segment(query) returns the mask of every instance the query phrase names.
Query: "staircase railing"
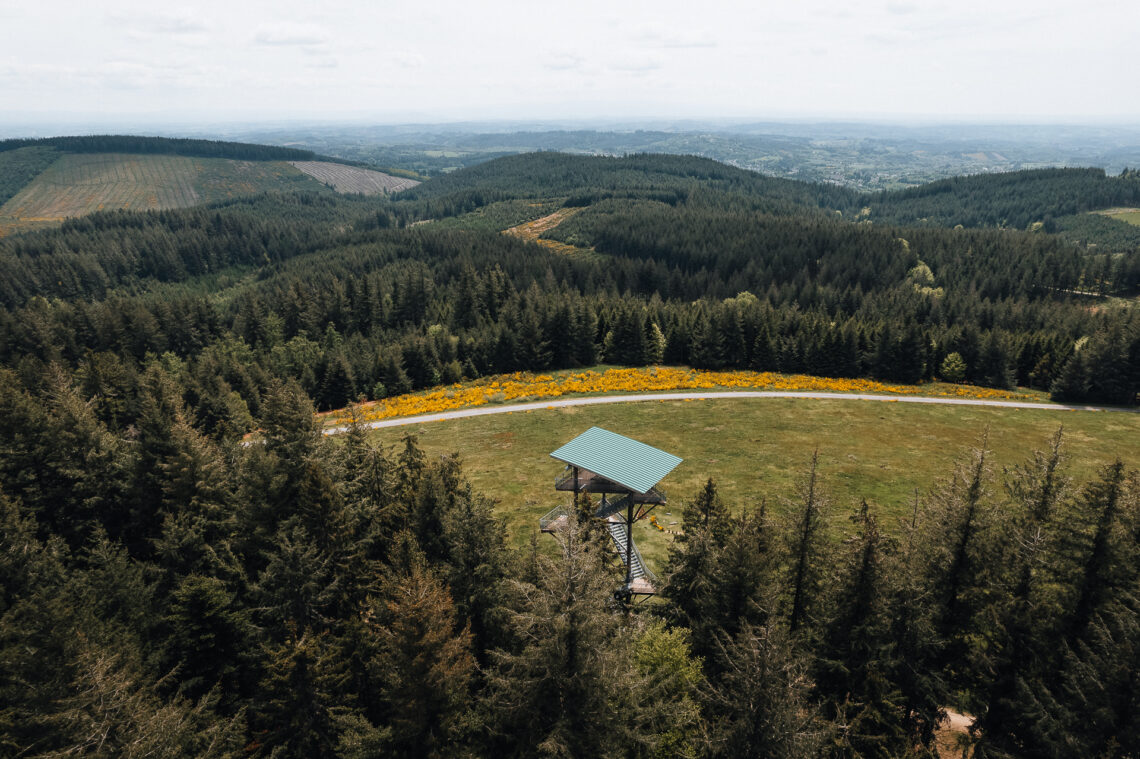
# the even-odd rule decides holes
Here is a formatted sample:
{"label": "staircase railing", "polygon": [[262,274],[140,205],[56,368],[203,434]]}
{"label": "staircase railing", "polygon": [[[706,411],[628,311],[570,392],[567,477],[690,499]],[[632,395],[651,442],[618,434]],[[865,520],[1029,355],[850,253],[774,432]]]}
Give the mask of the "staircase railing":
{"label": "staircase railing", "polygon": [[630,542],[631,548],[629,552],[632,566],[631,577],[635,578],[644,578],[653,584],[657,584],[657,577],[647,566],[635,542],[633,542],[625,523],[620,521],[607,521],[607,526],[613,542],[615,551],[624,564],[627,556],[626,540]]}
{"label": "staircase railing", "polygon": [[569,513],[567,507],[563,506],[558,506],[548,512],[544,516],[540,518],[539,522],[540,530],[546,531],[550,525],[559,519],[568,517]]}

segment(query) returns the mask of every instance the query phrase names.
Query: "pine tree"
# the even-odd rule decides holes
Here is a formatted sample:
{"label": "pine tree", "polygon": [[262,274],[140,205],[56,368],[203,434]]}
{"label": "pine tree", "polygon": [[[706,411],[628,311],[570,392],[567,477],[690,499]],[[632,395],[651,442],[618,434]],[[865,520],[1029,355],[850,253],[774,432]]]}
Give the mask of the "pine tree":
{"label": "pine tree", "polygon": [[959,464],[951,478],[934,491],[931,506],[934,518],[929,524],[925,549],[927,556],[927,582],[937,595],[936,620],[938,635],[948,643],[942,654],[942,671],[952,684],[961,687],[973,686],[980,666],[971,642],[976,634],[981,611],[995,578],[993,557],[998,536],[992,529],[998,517],[989,488],[990,470],[988,464],[988,428],[978,448],[972,451],[970,461]]}
{"label": "pine tree", "polygon": [[716,370],[723,368],[726,364],[726,358],[724,342],[724,336],[707,313],[702,313],[694,326],[691,337],[690,358],[692,364],[695,368]]}
{"label": "pine tree", "polygon": [[904,524],[898,559],[892,563],[890,574],[895,578],[889,603],[890,635],[896,646],[896,654],[888,680],[896,685],[902,694],[902,715],[911,743],[917,747],[932,749],[937,726],[943,719],[948,690],[940,665],[945,642],[939,635],[937,604],[928,584],[930,558],[927,549],[931,527],[920,521],[920,502],[916,491],[911,522]]}
{"label": "pine tree", "polygon": [[538,556],[543,572],[538,586],[508,581],[516,599],[510,612],[514,643],[507,649],[494,652],[488,676],[490,688],[489,719],[492,735],[487,752],[511,756],[609,757],[625,756],[630,748],[644,743],[644,737],[634,729],[638,721],[627,718],[627,711],[635,709],[638,682],[629,651],[630,641],[612,604],[615,581],[596,556],[586,552],[576,538],[578,531],[573,519],[564,534],[560,558],[554,562]]}
{"label": "pine tree", "polygon": [[334,757],[344,729],[344,717],[352,705],[351,694],[345,692],[346,671],[327,635],[306,630],[300,634],[292,634],[268,651],[267,669],[258,689],[258,694],[250,720],[253,733],[256,737],[254,748],[262,748],[270,755],[289,757]]}
{"label": "pine tree", "polygon": [[1056,549],[1058,529],[1052,520],[1057,507],[1068,495],[1068,479],[1063,471],[1062,430],[1057,429],[1048,452],[1037,451],[1031,460],[1012,471],[1006,485],[1017,512],[1018,519],[1004,557],[1005,588],[997,589],[1000,594],[994,604],[995,623],[986,655],[983,709],[978,716],[976,732],[981,736],[974,752],[980,758],[1022,752],[1033,723],[1044,723],[1039,715],[1033,715],[1034,700],[1024,698],[1024,691],[1035,683],[1049,680],[1063,612],[1054,595],[1047,592],[1051,573],[1047,569],[1051,552]]}
{"label": "pine tree", "polygon": [[682,628],[668,629],[661,620],[651,620],[638,631],[634,655],[640,679],[638,697],[643,707],[638,711],[641,723],[639,730],[646,739],[635,756],[658,759],[672,758],[693,759],[697,756],[702,725],[699,703],[699,688],[704,681],[700,659],[691,655],[688,631]]}
{"label": "pine tree", "polygon": [[455,608],[447,589],[418,559],[410,568],[389,577],[372,612],[378,644],[377,651],[370,665],[380,686],[378,696],[384,724],[388,733],[383,754],[394,757],[440,757],[457,754],[452,744],[459,737],[463,714],[469,707],[471,682],[475,672],[475,662],[471,650],[472,637],[468,627],[459,625]]}
{"label": "pine tree", "polygon": [[1081,401],[1087,399],[1091,383],[1091,373],[1086,354],[1084,350],[1075,350],[1070,357],[1063,365],[1059,375],[1053,383],[1050,390],[1052,399],[1060,401]]}
{"label": "pine tree", "polygon": [[138,659],[85,642],[80,644],[75,661],[75,673],[67,694],[57,702],[55,711],[46,720],[54,733],[55,748],[39,755],[58,756],[81,755],[98,759],[114,757],[137,759],[156,756],[173,757],[228,757],[240,749],[242,720],[219,718],[212,712],[210,698],[204,698],[195,703],[178,698],[165,702],[156,692],[158,685],[147,678]]}
{"label": "pine tree", "polygon": [[904,754],[912,745],[905,725],[902,694],[890,680],[897,663],[888,612],[887,566],[894,542],[880,533],[875,519],[864,499],[859,512],[853,518],[856,532],[847,539],[844,560],[837,575],[831,616],[825,625],[816,661],[817,690],[824,700],[826,714],[836,726],[831,754],[844,757],[892,757]]}
{"label": "pine tree", "polygon": [[670,549],[661,596],[669,602],[668,613],[673,622],[692,631],[695,652],[711,663],[709,655],[713,653],[715,636],[722,619],[718,608],[720,597],[717,585],[717,566],[732,529],[727,510],[718,497],[715,484],[710,477],[698,498],[683,510],[683,532],[677,536]]}
{"label": "pine tree", "polygon": [[249,652],[253,644],[254,636],[247,613],[239,607],[230,591],[217,578],[191,575],[182,579],[170,596],[162,624],[164,640],[162,657],[167,669],[176,674],[179,694],[195,701],[220,688],[223,708],[232,714],[241,696],[248,694],[243,686],[249,673]]}
{"label": "pine tree", "polygon": [[780,626],[757,627],[746,626],[730,641],[720,644],[722,648],[718,658],[728,663],[728,669],[709,684],[703,696],[703,707],[709,721],[708,755],[715,757],[737,757],[750,756],[795,759],[816,754],[825,739],[825,728],[811,706],[810,695],[811,682],[806,664]]}
{"label": "pine tree", "polygon": [[169,573],[182,575],[197,573],[212,577],[238,579],[242,573],[239,560],[234,551],[237,526],[230,470],[216,446],[184,420],[177,420],[170,432],[172,450],[165,460],[157,462],[161,500],[166,507],[161,533],[154,541],[154,557]]}
{"label": "pine tree", "polygon": [[796,520],[796,524],[790,547],[791,570],[788,582],[789,602],[788,622],[790,631],[796,633],[812,621],[813,607],[817,600],[822,578],[820,574],[825,537],[822,515],[824,500],[818,480],[818,450],[813,452],[809,469],[801,485],[801,511]]}

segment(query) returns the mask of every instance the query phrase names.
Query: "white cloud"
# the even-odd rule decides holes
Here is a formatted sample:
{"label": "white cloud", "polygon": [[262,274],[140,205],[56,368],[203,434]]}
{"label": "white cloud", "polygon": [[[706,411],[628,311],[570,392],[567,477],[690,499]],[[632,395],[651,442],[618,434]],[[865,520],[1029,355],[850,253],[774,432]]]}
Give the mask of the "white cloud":
{"label": "white cloud", "polygon": [[662,63],[657,57],[632,53],[622,54],[607,63],[606,67],[612,70],[626,72],[646,72],[656,70],[662,68]]}
{"label": "white cloud", "polygon": [[892,2],[887,2],[886,9],[890,14],[899,15],[907,15],[912,14],[919,10],[918,6],[912,2],[906,2],[897,0]]}
{"label": "white cloud", "polygon": [[543,66],[548,69],[558,71],[566,71],[580,69],[584,63],[584,58],[579,55],[571,53],[557,53],[550,56]]}
{"label": "white cloud", "polygon": [[705,48],[714,48],[718,46],[717,41],[713,39],[711,35],[700,33],[689,33],[669,36],[665,38],[661,41],[661,46],[668,49]]}
{"label": "white cloud", "polygon": [[392,51],[385,54],[388,61],[395,66],[406,69],[415,69],[423,67],[427,61],[426,57],[421,53],[409,50]]}
{"label": "white cloud", "polygon": [[318,46],[325,45],[329,38],[329,34],[318,27],[310,25],[287,22],[275,22],[263,25],[256,30],[253,36],[254,41],[259,45],[274,46]]}
{"label": "white cloud", "polygon": [[[0,3],[4,44],[0,52],[0,110],[116,111],[191,109],[308,114],[307,108],[346,112],[358,108],[362,91],[394,112],[464,114],[498,112],[525,118],[543,107],[547,116],[645,113],[698,115],[791,113],[989,115],[996,117],[1040,113],[1043,104],[1091,118],[1140,111],[1123,93],[1140,90],[1140,67],[1131,65],[1140,4],[1109,0],[1007,0],[888,0],[861,6],[825,0],[747,3],[736,0],[625,0],[581,0],[554,20],[523,0],[441,0],[429,7],[329,0],[318,7],[309,0],[171,0],[102,0],[96,5],[63,0],[37,0],[33,3]],[[1066,98],[1047,101],[1043,81]]]}

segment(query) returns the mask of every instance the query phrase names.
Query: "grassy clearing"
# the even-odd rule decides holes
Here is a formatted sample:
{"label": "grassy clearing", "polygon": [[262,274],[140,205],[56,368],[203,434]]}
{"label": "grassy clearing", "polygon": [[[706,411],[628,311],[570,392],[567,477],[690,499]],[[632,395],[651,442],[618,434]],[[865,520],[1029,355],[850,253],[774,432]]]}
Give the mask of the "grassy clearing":
{"label": "grassy clearing", "polygon": [[561,207],[565,199],[515,199],[496,202],[459,216],[446,218],[430,222],[438,228],[456,228],[500,232],[547,215]]}
{"label": "grassy clearing", "polygon": [[1130,208],[1115,208],[1094,212],[1102,215],[1134,225],[1140,226],[1140,209]]}
{"label": "grassy clearing", "polygon": [[[499,501],[498,509],[515,544],[524,546],[540,515],[569,498],[552,487],[562,467],[547,454],[593,424],[625,434],[685,458],[684,462],[663,481],[671,503],[658,513],[661,526],[678,530],[682,505],[696,494],[708,476],[715,478],[726,503],[736,509],[765,500],[775,513],[787,513],[786,504],[814,449],[818,447],[825,489],[832,495],[831,520],[841,530],[847,517],[865,496],[889,528],[910,515],[916,487],[924,494],[935,480],[949,473],[955,461],[967,453],[987,427],[996,472],[1026,459],[1034,449],[1043,448],[1058,426],[1065,425],[1070,473],[1081,483],[1119,455],[1131,467],[1140,466],[1140,415],[1102,412],[1024,410],[976,407],[929,406],[873,401],[825,401],[788,399],[629,403],[497,415],[379,430],[374,433],[384,444],[397,444],[404,433],[414,432],[429,455],[458,453],[475,488]],[[663,566],[671,536],[641,521],[634,534],[648,562],[657,570]]]}
{"label": "grassy clearing", "polygon": [[331,186],[339,193],[359,193],[368,195],[385,194],[411,188],[421,183],[412,179],[393,176],[377,171],[328,162],[310,161],[292,161],[291,165],[322,183]]}
{"label": "grassy clearing", "polygon": [[42,172],[0,208],[0,231],[20,231],[58,224],[64,219],[103,210],[147,210],[185,207],[264,191],[297,189],[324,190],[323,185],[284,162],[259,162],[160,155],[94,154],[66,154]]}

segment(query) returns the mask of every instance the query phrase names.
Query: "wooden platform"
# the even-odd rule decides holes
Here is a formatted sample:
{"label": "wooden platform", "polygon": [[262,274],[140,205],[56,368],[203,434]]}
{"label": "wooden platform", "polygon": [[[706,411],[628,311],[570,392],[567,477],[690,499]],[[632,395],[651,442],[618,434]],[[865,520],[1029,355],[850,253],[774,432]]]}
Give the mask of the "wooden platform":
{"label": "wooden platform", "polygon": [[[645,493],[638,493],[586,470],[579,470],[577,492],[583,493],[612,494],[627,495],[631,496],[635,503],[652,503],[657,504],[666,502],[665,492],[658,487],[652,488]],[[554,484],[557,491],[575,492],[573,471],[559,477]]]}

